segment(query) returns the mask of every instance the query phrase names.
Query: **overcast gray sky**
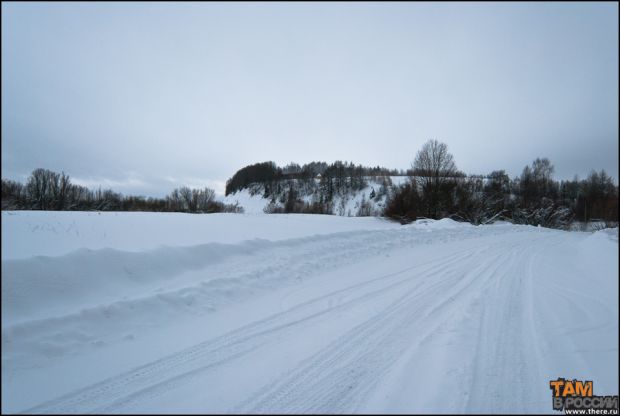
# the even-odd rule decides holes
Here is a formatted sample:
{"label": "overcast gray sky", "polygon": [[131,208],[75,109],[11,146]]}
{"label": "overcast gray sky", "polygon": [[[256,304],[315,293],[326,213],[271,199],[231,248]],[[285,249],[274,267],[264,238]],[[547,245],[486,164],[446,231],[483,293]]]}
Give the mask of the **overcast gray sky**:
{"label": "overcast gray sky", "polygon": [[179,185],[210,186],[221,192],[226,179],[242,166],[271,159],[277,163],[344,160],[407,169],[421,145],[431,137],[447,143],[459,168],[467,173],[484,173],[503,168],[513,177],[536,157],[548,157],[555,164],[557,178],[585,177],[591,169],[605,169],[618,180],[618,3],[425,4],[421,3],[221,3],[114,3],[2,3],[2,177],[23,180],[37,166],[68,173],[79,183],[112,188],[120,192],[159,196]]}

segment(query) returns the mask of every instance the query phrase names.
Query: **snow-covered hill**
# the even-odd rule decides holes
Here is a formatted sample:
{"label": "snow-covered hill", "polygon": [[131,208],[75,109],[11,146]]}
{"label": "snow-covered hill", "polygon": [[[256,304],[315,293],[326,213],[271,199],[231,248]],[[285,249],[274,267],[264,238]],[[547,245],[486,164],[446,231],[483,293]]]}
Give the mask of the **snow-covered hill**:
{"label": "snow-covered hill", "polygon": [[[342,191],[333,195],[330,214],[342,216],[377,216],[381,215],[388,197],[394,190],[398,186],[410,179],[406,176],[391,176],[374,178],[368,177],[364,178],[366,185],[361,189],[355,189],[347,188]],[[316,180],[308,186],[308,184],[301,184],[293,180],[281,181],[281,192],[271,192],[265,196],[265,187],[261,184],[254,184],[233,193],[223,198],[222,201],[227,204],[237,204],[243,208],[245,213],[255,214],[267,212],[270,207],[283,207],[286,200],[291,186],[296,190],[298,199],[306,203],[311,203],[319,200],[323,191],[320,186],[320,181]]]}
{"label": "snow-covered hill", "polygon": [[450,220],[420,220],[403,227],[381,219],[298,214],[284,215],[34,212],[2,212],[2,411],[36,413],[282,413],[551,412],[549,380],[559,377],[594,380],[595,394],[618,394],[618,229],[584,233],[506,224],[475,226]]}

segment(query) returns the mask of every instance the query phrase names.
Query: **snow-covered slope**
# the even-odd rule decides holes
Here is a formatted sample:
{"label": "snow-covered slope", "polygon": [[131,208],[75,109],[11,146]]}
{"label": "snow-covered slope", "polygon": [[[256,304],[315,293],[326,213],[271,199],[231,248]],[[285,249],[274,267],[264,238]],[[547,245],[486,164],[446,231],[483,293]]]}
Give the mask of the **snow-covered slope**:
{"label": "snow-covered slope", "polygon": [[177,412],[187,413],[256,412],[370,413],[375,412],[551,412],[549,380],[561,377],[594,380],[595,394],[618,394],[618,229],[585,234],[506,224],[477,227],[448,220],[421,220],[403,227],[374,218],[346,218],[330,216],[209,214],[203,215],[117,213],[2,213],[2,412],[60,413]]}
{"label": "snow-covered slope", "polygon": [[[367,185],[362,189],[358,190],[348,189],[341,194],[334,195],[333,202],[332,214],[343,216],[359,216],[359,212],[360,208],[364,202],[368,202],[370,214],[365,215],[381,215],[387,199],[387,193],[371,199],[374,190],[375,195],[379,192],[382,186],[381,179],[366,178]],[[262,185],[255,184],[222,198],[222,202],[229,204],[237,204],[243,208],[246,214],[257,214],[264,213],[265,209],[271,201],[271,197],[265,197]],[[318,186],[319,182],[315,181],[316,187],[306,188],[298,188],[299,199],[310,204],[319,193]],[[409,178],[406,176],[390,176],[389,181],[388,192],[393,192],[394,188],[406,182]],[[283,187],[286,191],[288,181],[283,181]],[[276,197],[276,205],[281,206],[283,205]]]}

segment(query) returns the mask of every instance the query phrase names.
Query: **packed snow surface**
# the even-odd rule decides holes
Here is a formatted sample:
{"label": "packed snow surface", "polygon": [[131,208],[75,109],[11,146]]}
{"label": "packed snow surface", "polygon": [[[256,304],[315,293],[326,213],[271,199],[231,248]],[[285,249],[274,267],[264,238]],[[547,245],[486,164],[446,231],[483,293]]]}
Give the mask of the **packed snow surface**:
{"label": "packed snow surface", "polygon": [[507,224],[476,226],[447,220],[419,220],[405,227],[377,218],[299,215],[26,212],[2,212],[2,412],[41,413],[285,413],[552,412],[549,382],[559,377],[594,381],[594,395],[618,395],[618,230],[568,232]]}

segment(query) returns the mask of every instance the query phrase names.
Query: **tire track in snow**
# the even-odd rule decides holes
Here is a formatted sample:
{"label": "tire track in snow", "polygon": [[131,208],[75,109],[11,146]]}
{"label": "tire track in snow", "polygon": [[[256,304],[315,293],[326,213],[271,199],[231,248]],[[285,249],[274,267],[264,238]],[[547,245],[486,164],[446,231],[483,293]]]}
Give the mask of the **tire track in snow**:
{"label": "tire track in snow", "polygon": [[231,413],[347,413],[354,412],[375,384],[411,343],[424,338],[449,318],[451,310],[445,306],[457,301],[472,301],[465,293],[473,291],[474,298],[481,288],[489,282],[503,264],[503,252],[499,251],[491,257],[492,261],[483,262],[466,272],[458,271],[448,274],[439,275],[428,274],[428,279],[442,279],[421,291],[412,289],[383,311],[349,331],[309,359],[300,367],[290,372],[274,386],[267,386]]}
{"label": "tire track in snow", "polygon": [[490,286],[485,296],[493,301],[484,303],[480,313],[480,324],[477,336],[477,347],[472,372],[471,389],[464,410],[468,412],[479,413],[539,412],[550,404],[547,397],[548,381],[542,377],[544,363],[540,349],[540,336],[535,328],[534,321],[538,318],[535,313],[532,297],[534,288],[533,281],[536,277],[533,270],[533,263],[548,243],[549,238],[554,239],[554,235],[538,238],[516,248],[518,252],[513,270],[505,270],[496,285]]}
{"label": "tire track in snow", "polygon": [[[337,290],[185,350],[29,409],[26,413],[59,413],[124,412],[139,408],[140,404],[178,388],[215,368],[298,331],[303,331],[310,325],[319,325],[333,314],[368,303],[384,302],[385,307],[314,354],[289,371],[276,384],[263,388],[233,411],[270,412],[349,412],[359,408],[367,395],[399,356],[414,344],[427,337],[449,319],[454,308],[448,306],[456,302],[466,306],[482,295],[496,295],[509,302],[495,322],[512,322],[517,304],[523,299],[510,293],[522,293],[522,282],[513,280],[514,270],[506,267],[506,248],[519,253],[510,263],[520,262],[525,268],[536,248],[531,235],[514,243],[502,243],[487,247],[480,245],[441,257]],[[514,349],[502,354],[493,349],[492,339],[479,337],[479,354],[490,351],[493,362],[509,370],[512,357],[520,358]],[[350,298],[346,302],[326,308],[330,300],[344,295]],[[489,321],[481,324],[481,334],[492,334]],[[500,332],[499,340],[503,342],[511,336],[505,332]],[[481,375],[485,367],[476,366],[477,375]],[[518,396],[527,397],[526,388]],[[494,409],[500,408],[497,403],[492,403]],[[469,405],[476,404],[470,396]]]}
{"label": "tire track in snow", "polygon": [[398,272],[382,276],[363,283],[354,285],[300,305],[234,331],[152,363],[143,366],[35,407],[28,409],[24,413],[69,413],[114,412],[136,404],[152,396],[168,390],[211,368],[241,356],[274,339],[276,335],[296,330],[302,325],[310,323],[329,314],[356,306],[360,303],[370,301],[396,290],[400,290],[403,285],[415,283],[410,276],[391,282],[380,288],[354,296],[348,301],[330,309],[323,309],[326,298],[361,289],[371,283],[389,280],[420,268],[419,273],[439,273],[454,266],[458,267],[460,263],[477,250],[462,250],[456,257],[452,252],[449,260],[440,259],[406,268]]}

